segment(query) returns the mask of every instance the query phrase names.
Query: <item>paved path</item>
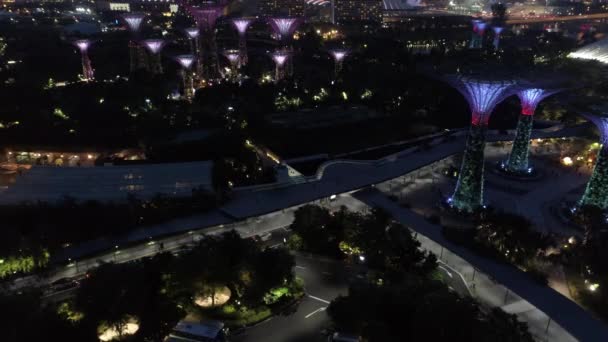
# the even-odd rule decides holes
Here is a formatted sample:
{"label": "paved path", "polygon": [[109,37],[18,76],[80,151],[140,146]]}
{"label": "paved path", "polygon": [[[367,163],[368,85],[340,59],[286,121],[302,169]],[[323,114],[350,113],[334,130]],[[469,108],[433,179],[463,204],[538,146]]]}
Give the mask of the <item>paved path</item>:
{"label": "paved path", "polygon": [[[532,305],[507,306],[507,310],[515,310],[521,319],[525,320],[529,323],[531,330],[535,335],[548,341],[571,341],[575,338],[581,341],[608,341],[608,327],[594,317],[587,311],[549,287],[537,284],[528,276],[518,269],[510,265],[496,262],[473,253],[466,248],[455,244],[447,240],[443,235],[439,226],[430,223],[420,216],[411,211],[400,206],[375,189],[367,189],[354,194],[354,197],[366,203],[371,206],[383,208],[393,215],[395,219],[406,225],[418,233],[419,239],[425,240],[421,235],[430,240],[423,244],[425,248],[430,250],[439,255],[445,261],[461,272],[475,278],[475,292],[480,299],[489,304],[496,306],[502,306],[520,300],[524,300]],[[547,325],[549,326],[548,333],[544,334]],[[479,273],[487,274],[484,281],[484,275]],[[549,322],[549,316],[553,322]]]}

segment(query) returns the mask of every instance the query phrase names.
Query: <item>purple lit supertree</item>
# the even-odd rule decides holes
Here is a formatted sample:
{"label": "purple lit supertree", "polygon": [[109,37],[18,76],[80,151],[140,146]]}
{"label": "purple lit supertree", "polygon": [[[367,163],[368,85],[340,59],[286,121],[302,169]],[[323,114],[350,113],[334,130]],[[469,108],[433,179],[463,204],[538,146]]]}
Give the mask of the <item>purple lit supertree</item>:
{"label": "purple lit supertree", "polygon": [[231,21],[233,25],[237,31],[239,36],[239,46],[240,56],[241,62],[240,60],[241,65],[246,65],[248,61],[247,47],[246,40],[246,32],[253,20],[248,18],[236,18]]}
{"label": "purple lit supertree", "polygon": [[186,54],[182,55],[175,56],[176,61],[182,66],[182,71],[181,71],[183,83],[183,95],[188,101],[192,100],[194,93],[194,81],[191,69],[196,59],[197,59],[195,55],[191,54]]}
{"label": "purple lit supertree", "polygon": [[94,77],[94,72],[91,65],[91,62],[88,55],[88,49],[91,45],[91,41],[86,39],[82,39],[74,42],[74,43],[79,50],[81,55],[83,78],[86,81],[92,80]]}
{"label": "purple lit supertree", "polygon": [[289,51],[280,49],[282,50],[277,50],[275,51],[271,54],[272,58],[275,63],[275,82],[277,82],[283,79],[285,75],[284,68],[285,63],[289,59],[290,55]]}
{"label": "purple lit supertree", "polygon": [[344,59],[348,55],[349,51],[345,49],[332,49],[334,50],[330,50],[330,53],[334,59],[335,63],[335,77],[337,77],[342,68],[342,64]]}
{"label": "purple lit supertree", "polygon": [[504,29],[504,27],[496,26],[493,27],[494,34],[493,45],[496,51],[497,50],[498,50],[500,40],[500,36],[502,32]]}
{"label": "purple lit supertree", "polygon": [[200,31],[199,37],[200,41],[199,58],[204,69],[203,73],[206,78],[215,79],[219,77],[219,68],[215,29],[217,20],[223,15],[224,8],[224,4],[207,3],[202,4],[204,5],[188,7],[188,11],[195,20]]}
{"label": "purple lit supertree", "polygon": [[[199,46],[199,41],[200,31],[198,27],[191,27],[193,28],[188,28],[184,30],[190,41],[190,48],[191,52],[194,56],[198,56],[200,55]],[[200,61],[201,60],[197,58],[196,63],[196,73],[200,75],[201,73],[202,75],[202,65]]]}
{"label": "purple lit supertree", "polygon": [[127,13],[122,15],[122,18],[125,23],[131,34],[131,39],[129,42],[130,66],[130,71],[132,72],[139,68],[145,66],[145,52],[142,48],[138,41],[139,32],[144,19],[145,15],[141,13]]}
{"label": "purple lit supertree", "polygon": [[585,191],[578,203],[579,207],[590,206],[594,206],[604,210],[608,208],[608,116],[593,114],[583,114],[587,119],[595,124],[599,131],[600,137],[600,148],[597,155],[594,167],[593,172],[586,186]]}
{"label": "purple lit supertree", "polygon": [[517,93],[521,103],[521,113],[518,120],[516,135],[509,158],[503,169],[512,173],[524,174],[529,174],[533,171],[529,166],[528,155],[529,157],[529,147],[530,139],[533,123],[533,116],[537,106],[542,100],[551,95],[560,91],[556,89],[553,90],[537,88],[520,89]]}
{"label": "purple lit supertree", "polygon": [[300,20],[296,18],[290,18],[284,17],[282,18],[270,18],[269,23],[275,35],[276,39],[280,41],[285,42],[289,41],[292,37],[300,22]]}
{"label": "purple lit supertree", "polygon": [[448,81],[466,98],[471,110],[471,126],[456,187],[453,196],[448,199],[448,203],[459,210],[471,212],[483,207],[483,183],[484,161],[485,133],[490,116],[496,105],[511,94],[514,82],[506,80],[494,81],[470,78],[461,76],[448,77]]}
{"label": "purple lit supertree", "polygon": [[142,41],[142,44],[146,47],[150,54],[148,66],[149,70],[154,74],[162,74],[161,54],[160,53],[165,43],[162,39],[147,39]]}

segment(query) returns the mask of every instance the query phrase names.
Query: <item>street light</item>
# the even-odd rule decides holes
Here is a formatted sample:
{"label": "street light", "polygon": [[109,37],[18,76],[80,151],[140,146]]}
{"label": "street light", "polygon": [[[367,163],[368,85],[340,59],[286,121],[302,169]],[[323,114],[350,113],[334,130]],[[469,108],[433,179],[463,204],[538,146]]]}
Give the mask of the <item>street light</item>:
{"label": "street light", "polygon": [[361,262],[365,262],[365,256],[363,255],[359,255],[359,259]]}

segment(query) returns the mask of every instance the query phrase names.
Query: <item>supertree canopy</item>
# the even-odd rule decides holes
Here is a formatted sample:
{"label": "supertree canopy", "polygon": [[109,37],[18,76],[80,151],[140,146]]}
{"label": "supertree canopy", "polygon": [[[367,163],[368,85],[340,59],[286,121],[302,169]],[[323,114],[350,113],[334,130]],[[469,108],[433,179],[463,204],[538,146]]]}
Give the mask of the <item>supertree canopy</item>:
{"label": "supertree canopy", "polygon": [[147,49],[153,54],[158,54],[161,50],[163,47],[165,43],[162,39],[147,39],[142,42]]}
{"label": "supertree canopy", "polygon": [[198,28],[196,27],[192,27],[184,30],[189,38],[192,39],[197,39],[199,35],[200,32]]}
{"label": "supertree canopy", "polygon": [[192,66],[196,58],[194,55],[190,54],[186,54],[182,55],[179,55],[175,58],[178,63],[185,69],[190,69]]}
{"label": "supertree canopy", "polygon": [[299,21],[297,18],[270,18],[269,21],[270,25],[277,36],[277,39],[283,41],[289,40],[297,28]]}
{"label": "supertree canopy", "polygon": [[605,64],[608,63],[608,37],[598,41],[587,45],[580,48],[575,51],[571,52],[568,56],[569,58],[584,59],[595,60]]}
{"label": "supertree canopy", "polygon": [[240,57],[239,51],[237,50],[225,50],[223,54],[227,58],[231,65],[238,65]]}
{"label": "supertree canopy", "polygon": [[145,15],[141,13],[127,13],[122,15],[122,17],[131,32],[135,33],[139,31],[144,18],[145,18]]}
{"label": "supertree canopy", "polygon": [[453,86],[460,91],[469,104],[472,113],[471,126],[456,187],[453,196],[448,199],[448,203],[457,209],[469,212],[479,209],[483,206],[483,183],[484,161],[485,133],[490,116],[496,105],[511,94],[511,89],[514,83],[506,80],[494,81],[457,76],[448,79]]}
{"label": "supertree canopy", "polygon": [[586,186],[585,192],[579,202],[580,207],[590,205],[604,209],[608,209],[608,117],[599,115],[589,114],[584,115],[597,126],[600,136],[600,142],[601,146],[598,152],[593,172]]}
{"label": "supertree canopy", "polygon": [[246,32],[249,26],[253,20],[248,18],[236,18],[232,20],[233,27],[235,27],[239,35],[239,41],[240,61],[241,65],[246,65],[248,62],[248,57],[246,39]]}
{"label": "supertree canopy", "polygon": [[232,19],[232,21],[233,26],[234,26],[240,35],[245,35],[246,32],[253,20],[248,18],[236,18]]}
{"label": "supertree canopy", "polygon": [[73,43],[79,50],[81,54],[82,69],[83,75],[84,80],[91,80],[94,78],[94,74],[88,54],[88,49],[91,45],[91,41],[86,39],[81,39],[83,40],[78,40]]}
{"label": "supertree canopy", "polygon": [[214,30],[217,21],[223,14],[224,9],[225,5],[210,3],[206,3],[200,6],[193,6],[188,8],[189,12],[195,20],[199,28],[204,31]]}
{"label": "supertree canopy", "polygon": [[533,170],[529,166],[528,155],[529,157],[529,147],[530,139],[533,123],[533,116],[537,106],[542,100],[549,96],[559,91],[537,88],[520,89],[517,93],[521,103],[521,114],[518,121],[516,135],[509,158],[505,167],[506,171],[523,174],[529,173]]}

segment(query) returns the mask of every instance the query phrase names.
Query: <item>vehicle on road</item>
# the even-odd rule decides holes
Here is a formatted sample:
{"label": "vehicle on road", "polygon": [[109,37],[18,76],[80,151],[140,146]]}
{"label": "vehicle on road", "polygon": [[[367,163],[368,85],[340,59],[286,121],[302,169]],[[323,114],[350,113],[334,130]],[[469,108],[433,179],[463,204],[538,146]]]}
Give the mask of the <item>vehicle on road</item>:
{"label": "vehicle on road", "polygon": [[227,339],[228,332],[223,322],[217,321],[190,322],[186,321],[180,321],[169,335],[165,338],[164,342],[228,342],[228,337]]}

